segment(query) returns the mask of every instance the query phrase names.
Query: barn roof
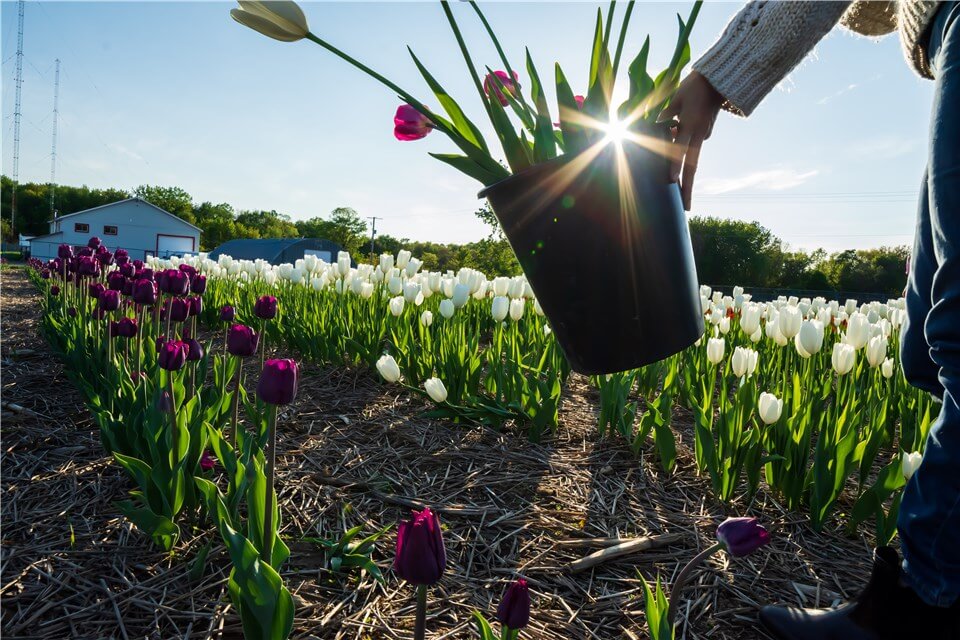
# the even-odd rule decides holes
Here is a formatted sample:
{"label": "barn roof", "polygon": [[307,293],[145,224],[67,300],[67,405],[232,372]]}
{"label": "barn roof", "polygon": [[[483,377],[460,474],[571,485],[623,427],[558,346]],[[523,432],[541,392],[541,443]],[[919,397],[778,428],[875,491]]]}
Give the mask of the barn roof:
{"label": "barn roof", "polygon": [[259,258],[272,262],[276,261],[285,251],[303,245],[303,249],[315,249],[328,250],[334,253],[342,248],[332,241],[315,238],[264,238],[262,239],[236,239],[225,242],[209,253],[210,259],[216,259],[221,255],[227,255],[237,259],[253,260]]}
{"label": "barn roof", "polygon": [[165,210],[139,197],[133,197],[125,199],[68,214],[55,217],[57,221],[102,209],[125,203],[132,202],[145,205],[174,219],[194,229],[199,232],[203,232],[200,228]]}

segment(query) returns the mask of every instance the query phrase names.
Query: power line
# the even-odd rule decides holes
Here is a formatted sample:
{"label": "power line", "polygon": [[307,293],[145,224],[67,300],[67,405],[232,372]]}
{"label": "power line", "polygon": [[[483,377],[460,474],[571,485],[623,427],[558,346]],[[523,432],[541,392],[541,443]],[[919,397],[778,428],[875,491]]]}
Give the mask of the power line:
{"label": "power line", "polygon": [[58,124],[58,117],[59,113],[58,108],[60,73],[60,58],[55,59],[55,71],[54,94],[52,135],[51,174],[49,189],[49,197],[51,220],[55,215],[56,174],[57,152]]}

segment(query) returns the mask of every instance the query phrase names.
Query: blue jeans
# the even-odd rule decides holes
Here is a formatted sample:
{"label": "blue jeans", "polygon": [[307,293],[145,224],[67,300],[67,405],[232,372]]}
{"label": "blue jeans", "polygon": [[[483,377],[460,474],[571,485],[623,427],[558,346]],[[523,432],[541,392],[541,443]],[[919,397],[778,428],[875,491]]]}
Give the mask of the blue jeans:
{"label": "blue jeans", "polygon": [[926,603],[937,606],[949,606],[960,597],[960,217],[960,1],[943,2],[930,28],[927,50],[936,79],[928,163],[922,187],[918,220],[907,290],[907,317],[901,345],[903,369],[909,382],[943,399],[941,412],[930,431],[921,465],[905,487],[898,522],[906,581]]}

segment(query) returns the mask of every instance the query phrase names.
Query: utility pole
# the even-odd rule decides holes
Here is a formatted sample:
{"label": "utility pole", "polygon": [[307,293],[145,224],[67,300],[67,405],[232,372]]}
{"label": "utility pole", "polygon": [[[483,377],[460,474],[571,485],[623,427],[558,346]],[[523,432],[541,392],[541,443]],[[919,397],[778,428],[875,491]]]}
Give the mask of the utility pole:
{"label": "utility pole", "polygon": [[23,79],[23,45],[25,0],[18,0],[18,34],[15,69],[15,94],[14,117],[14,133],[12,175],[13,187],[11,191],[11,233],[16,240],[16,203],[18,186],[21,110],[21,90]]}
{"label": "utility pole", "polygon": [[374,253],[374,241],[376,234],[376,221],[379,219],[384,219],[381,217],[372,216],[367,218],[372,221],[371,227],[370,250],[371,259],[373,259]]}
{"label": "utility pole", "polygon": [[53,111],[52,147],[51,160],[51,176],[49,188],[49,199],[51,218],[55,217],[56,170],[57,150],[58,122],[58,107],[60,64],[59,57],[55,61],[54,105]]}

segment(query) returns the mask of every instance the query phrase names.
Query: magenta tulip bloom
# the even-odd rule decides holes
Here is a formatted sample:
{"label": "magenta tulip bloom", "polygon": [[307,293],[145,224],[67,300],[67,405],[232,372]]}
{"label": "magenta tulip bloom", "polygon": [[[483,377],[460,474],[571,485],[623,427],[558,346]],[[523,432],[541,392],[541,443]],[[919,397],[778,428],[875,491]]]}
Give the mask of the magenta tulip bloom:
{"label": "magenta tulip bloom", "polygon": [[183,263],[178,266],[178,270],[186,274],[191,279],[197,274],[197,270],[189,264]]}
{"label": "magenta tulip bloom", "polygon": [[233,322],[235,318],[235,310],[233,306],[228,305],[224,305],[220,311],[220,321],[225,322]]}
{"label": "magenta tulip bloom", "polygon": [[267,404],[280,405],[290,404],[296,396],[298,385],[298,369],[295,361],[291,359],[272,359],[265,362],[256,391],[259,398]]}
{"label": "magenta tulip bloom", "polygon": [[188,312],[190,316],[199,316],[202,311],[202,298],[198,295],[186,299],[187,304],[188,308]]}
{"label": "magenta tulip bloom", "polygon": [[60,287],[56,285],[52,285],[50,288],[50,294],[55,297],[59,296],[60,292]]}
{"label": "magenta tulip bloom", "polygon": [[215,468],[216,462],[216,458],[211,455],[208,451],[204,451],[199,461],[199,465],[202,470],[211,470]]}
{"label": "magenta tulip bloom", "polygon": [[157,401],[157,409],[163,413],[173,413],[173,401],[171,396],[168,391],[164,390],[160,395]]}
{"label": "magenta tulip bloom", "polygon": [[497,618],[502,625],[512,630],[522,629],[529,623],[531,602],[526,579],[520,578],[508,587],[497,609]]}
{"label": "magenta tulip bloom", "polygon": [[146,278],[142,278],[133,283],[132,296],[133,300],[138,304],[145,305],[153,305],[157,299],[157,288],[154,282]]}
{"label": "magenta tulip bloom", "polygon": [[191,291],[195,294],[201,295],[206,291],[207,280],[205,276],[197,274],[199,275],[194,275],[191,281]]}
{"label": "magenta tulip bloom", "polygon": [[100,265],[92,256],[82,256],[78,259],[77,266],[77,273],[81,276],[90,276],[97,277],[100,273]]}
{"label": "magenta tulip bloom", "polygon": [[88,284],[88,293],[89,297],[99,299],[100,294],[107,289],[103,284],[98,282]]}
{"label": "magenta tulip bloom", "polygon": [[278,305],[276,297],[267,295],[263,295],[257,300],[254,307],[254,312],[255,316],[261,319],[268,320],[275,318],[277,314]]}
{"label": "magenta tulip bloom", "polygon": [[113,264],[113,254],[106,249],[105,247],[101,246],[98,250],[96,256],[96,260],[104,267],[108,266]]}
{"label": "magenta tulip bloom", "polygon": [[188,345],[181,341],[169,341],[164,343],[158,354],[158,363],[160,367],[169,371],[176,371],[182,369],[186,363],[189,350]]}
{"label": "magenta tulip bloom", "polygon": [[227,349],[229,353],[235,356],[244,357],[250,356],[256,353],[259,342],[259,335],[251,328],[244,325],[237,324],[230,327],[227,336]]}
{"label": "magenta tulip bloom", "polygon": [[579,109],[582,109],[585,101],[585,97],[581,95],[575,95],[574,98],[575,102],[576,102]]}
{"label": "magenta tulip bloom", "polygon": [[[489,98],[491,92],[495,95],[502,106],[508,106],[509,101],[504,92],[512,97],[516,95],[516,91],[519,86],[517,73],[514,70],[512,79],[505,71],[496,71],[492,74],[488,74],[484,81],[484,90]],[[496,75],[496,80],[492,77]]]}
{"label": "magenta tulip bloom", "polygon": [[396,139],[402,141],[410,141],[422,139],[432,131],[433,126],[429,118],[418,111],[409,104],[404,104],[399,106],[394,118],[394,134]]}
{"label": "magenta tulip bloom", "polygon": [[77,250],[75,255],[78,257],[90,257],[94,256],[94,249],[87,246],[83,246]]}
{"label": "magenta tulip bloom", "polygon": [[89,239],[87,245],[91,249],[97,250],[101,246],[102,242],[99,237],[94,236]]}
{"label": "magenta tulip bloom", "polygon": [[76,307],[69,307],[67,310],[68,315],[73,318],[77,317],[78,313]]}
{"label": "magenta tulip bloom", "polygon": [[73,247],[67,244],[61,244],[58,248],[58,257],[62,260],[68,260],[73,258],[74,254]]}
{"label": "magenta tulip bloom", "polygon": [[159,353],[163,347],[166,342],[166,337],[163,335],[161,335],[156,338],[155,343],[155,350]]}
{"label": "magenta tulip bloom", "polygon": [[98,300],[98,308],[106,312],[114,311],[120,308],[120,293],[117,291],[108,289],[100,293]]}
{"label": "magenta tulip bloom", "polygon": [[136,271],[134,266],[128,261],[120,265],[118,271],[122,274],[127,278],[133,278]]}
{"label": "magenta tulip bloom", "polygon": [[395,572],[408,582],[418,585],[431,585],[440,580],[445,569],[446,559],[439,519],[428,507],[420,511],[413,511],[411,519],[400,523],[397,536],[395,561],[393,567]]}
{"label": "magenta tulip bloom", "polygon": [[41,272],[41,278],[47,280],[45,279],[50,279],[51,275],[51,271],[47,268],[43,268]]}
{"label": "magenta tulip bloom", "polygon": [[729,554],[735,557],[740,557],[748,555],[770,542],[770,536],[768,532],[759,522],[756,518],[741,517],[739,518],[729,518],[719,525],[716,534],[718,541],[722,544]]}

